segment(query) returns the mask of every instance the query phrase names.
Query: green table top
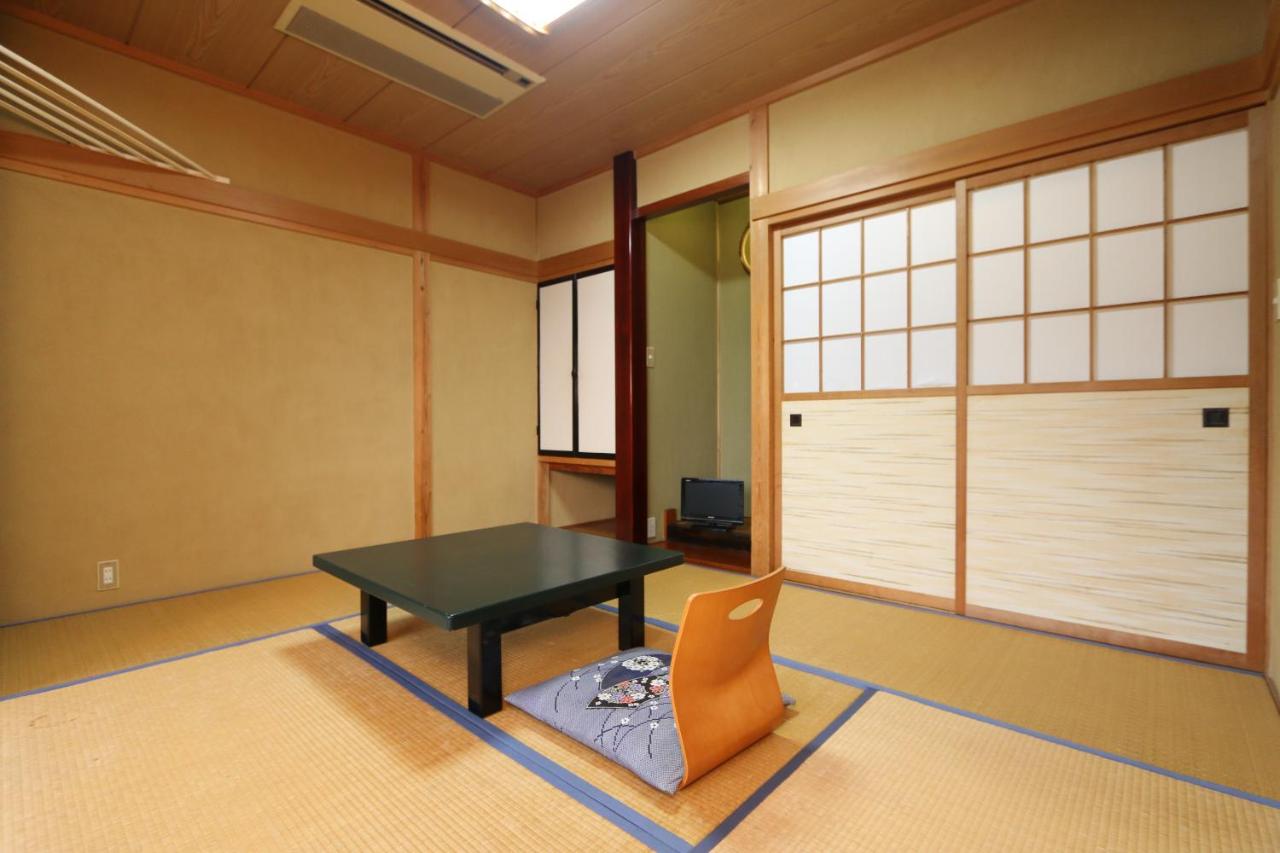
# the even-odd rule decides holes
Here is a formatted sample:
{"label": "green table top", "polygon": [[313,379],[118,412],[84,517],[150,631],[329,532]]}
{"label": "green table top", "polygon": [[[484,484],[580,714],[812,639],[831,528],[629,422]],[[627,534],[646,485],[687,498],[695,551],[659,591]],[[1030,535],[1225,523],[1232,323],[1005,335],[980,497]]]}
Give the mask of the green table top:
{"label": "green table top", "polygon": [[314,555],[313,565],[377,597],[447,629],[460,628],[523,611],[680,564],[684,556],[677,552],[528,523],[523,523]]}

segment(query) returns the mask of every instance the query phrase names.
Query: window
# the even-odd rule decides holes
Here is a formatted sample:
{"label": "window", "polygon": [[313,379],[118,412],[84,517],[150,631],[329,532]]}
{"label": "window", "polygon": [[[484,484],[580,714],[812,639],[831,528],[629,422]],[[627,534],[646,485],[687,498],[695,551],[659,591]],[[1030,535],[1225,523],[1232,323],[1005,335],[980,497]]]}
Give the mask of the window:
{"label": "window", "polygon": [[613,455],[615,451],[615,423],[614,278],[612,269],[602,269],[539,285],[538,293],[539,452],[578,455]]}
{"label": "window", "polygon": [[786,394],[847,392],[954,386],[956,379],[956,216],[954,199],[947,198],[852,219],[785,236],[782,241],[783,279],[783,387]]}
{"label": "window", "polygon": [[972,190],[969,194],[970,382],[984,385],[1242,375],[1248,373],[1248,172],[1247,131],[1240,130],[1163,146]]}

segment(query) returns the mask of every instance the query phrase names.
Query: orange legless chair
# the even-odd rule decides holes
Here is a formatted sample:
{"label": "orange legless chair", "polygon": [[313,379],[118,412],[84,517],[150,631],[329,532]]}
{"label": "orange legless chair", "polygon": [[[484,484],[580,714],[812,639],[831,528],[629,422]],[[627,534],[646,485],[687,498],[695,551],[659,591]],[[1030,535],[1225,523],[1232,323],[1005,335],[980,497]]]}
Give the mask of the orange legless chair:
{"label": "orange legless chair", "polygon": [[682,789],[771,732],[782,721],[784,706],[768,643],[770,628],[782,582],[782,569],[737,587],[692,595],[686,602],[671,660],[670,683],[672,708],[685,763]]}

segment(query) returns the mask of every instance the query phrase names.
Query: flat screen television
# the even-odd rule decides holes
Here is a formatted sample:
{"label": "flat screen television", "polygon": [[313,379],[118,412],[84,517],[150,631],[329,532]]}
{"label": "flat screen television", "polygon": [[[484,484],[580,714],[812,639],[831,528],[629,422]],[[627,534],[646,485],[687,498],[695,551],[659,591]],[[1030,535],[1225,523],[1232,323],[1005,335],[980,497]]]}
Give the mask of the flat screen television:
{"label": "flat screen television", "polygon": [[744,481],[684,477],[681,482],[681,519],[695,524],[718,527],[730,528],[744,523]]}

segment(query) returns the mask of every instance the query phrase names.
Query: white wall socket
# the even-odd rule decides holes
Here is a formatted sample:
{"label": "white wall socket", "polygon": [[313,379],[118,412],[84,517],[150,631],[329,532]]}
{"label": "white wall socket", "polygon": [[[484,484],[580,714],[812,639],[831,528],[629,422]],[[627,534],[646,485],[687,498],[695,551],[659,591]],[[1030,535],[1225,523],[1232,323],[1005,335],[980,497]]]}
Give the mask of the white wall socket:
{"label": "white wall socket", "polygon": [[656,530],[656,517],[647,517],[647,538],[651,540],[656,538],[657,535]]}
{"label": "white wall socket", "polygon": [[103,590],[116,589],[119,585],[119,565],[117,560],[111,560],[109,561],[102,561],[97,564],[97,590]]}

